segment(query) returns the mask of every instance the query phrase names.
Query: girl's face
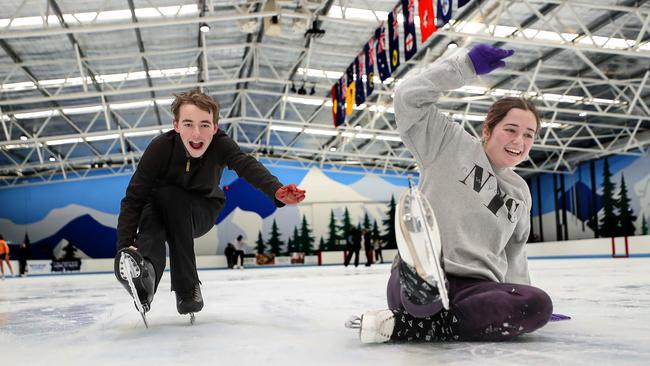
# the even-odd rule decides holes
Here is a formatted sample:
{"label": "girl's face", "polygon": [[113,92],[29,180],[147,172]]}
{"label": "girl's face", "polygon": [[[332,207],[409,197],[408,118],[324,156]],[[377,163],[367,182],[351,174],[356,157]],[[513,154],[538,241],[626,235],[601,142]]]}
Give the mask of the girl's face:
{"label": "girl's face", "polygon": [[499,169],[516,166],[528,157],[528,154],[532,146],[536,132],[537,124],[535,116],[533,112],[516,108],[512,108],[500,122],[498,122],[491,132],[484,126],[482,133],[484,144],[484,149],[489,159],[494,166]]}

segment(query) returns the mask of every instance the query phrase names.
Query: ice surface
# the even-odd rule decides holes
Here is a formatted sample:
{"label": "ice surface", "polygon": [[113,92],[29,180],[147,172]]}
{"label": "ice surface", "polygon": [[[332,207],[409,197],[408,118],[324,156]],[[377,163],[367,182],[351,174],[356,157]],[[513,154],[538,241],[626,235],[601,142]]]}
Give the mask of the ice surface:
{"label": "ice surface", "polygon": [[0,346],[3,365],[25,364],[30,365],[192,365],[461,365],[471,364],[490,365],[650,365],[650,258],[630,259],[536,260],[529,262],[534,283],[548,292],[554,300],[555,312],[571,315],[572,320],[549,324],[540,330],[507,343],[441,343],[364,345],[359,342],[356,332],[343,327],[345,320],[351,315],[372,309],[385,308],[385,289],[389,268],[388,264],[358,268],[337,266],[317,267],[202,271],[203,293],[206,305],[194,326],[189,326],[189,317],[176,314],[173,294],[169,292],[169,273],[165,274],[148,316],[150,329],[145,328],[126,291],[117,283],[112,274],[10,278],[0,283]]}

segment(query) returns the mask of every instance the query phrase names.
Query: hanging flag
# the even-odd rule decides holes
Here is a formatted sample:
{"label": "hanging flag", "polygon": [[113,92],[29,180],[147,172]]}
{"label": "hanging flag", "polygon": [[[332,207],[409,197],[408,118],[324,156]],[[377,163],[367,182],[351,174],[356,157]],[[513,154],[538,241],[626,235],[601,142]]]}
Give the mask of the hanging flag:
{"label": "hanging flag", "polygon": [[345,76],[342,76],[335,85],[336,89],[337,102],[336,117],[336,121],[335,126],[339,126],[345,122],[345,95],[344,90],[345,80]]}
{"label": "hanging flag", "polygon": [[374,89],[374,37],[371,37],[368,43],[364,44],[365,63],[366,81],[366,96],[369,97],[373,93]]}
{"label": "hanging flag", "polygon": [[467,4],[470,0],[458,0],[457,3],[458,8],[460,8]]}
{"label": "hanging flag", "polygon": [[362,105],[365,101],[365,94],[363,82],[364,66],[362,55],[362,53],[359,53],[356,58],[354,71],[355,73],[355,105]]}
{"label": "hanging flag", "polygon": [[334,128],[338,126],[338,115],[337,115],[339,107],[339,84],[338,82],[333,84],[331,89],[332,107],[332,114]]}
{"label": "hanging flag", "polygon": [[449,22],[451,18],[452,14],[452,0],[437,0],[437,11],[438,23],[437,27],[440,28]]}
{"label": "hanging flag", "polygon": [[416,33],[414,19],[414,14],[415,10],[414,5],[414,0],[402,0],[402,11],[404,22],[404,38],[405,60],[407,61],[411,59],[417,52],[416,38]]}
{"label": "hanging flag", "polygon": [[346,105],[346,115],[349,116],[353,113],[353,109],[355,100],[355,87],[353,69],[353,64],[349,65],[346,71],[347,82]]}
{"label": "hanging flag", "polygon": [[397,16],[397,7],[388,14],[389,36],[389,47],[390,61],[391,71],[393,74],[400,65],[399,44],[399,34]]}
{"label": "hanging flag", "polygon": [[391,74],[388,63],[386,55],[385,38],[385,26],[383,21],[375,31],[376,44],[375,49],[377,67],[379,74],[380,80],[383,81],[387,79]]}
{"label": "hanging flag", "polygon": [[423,43],[436,31],[435,20],[435,15],[432,0],[418,0],[418,8],[420,20],[421,42]]}

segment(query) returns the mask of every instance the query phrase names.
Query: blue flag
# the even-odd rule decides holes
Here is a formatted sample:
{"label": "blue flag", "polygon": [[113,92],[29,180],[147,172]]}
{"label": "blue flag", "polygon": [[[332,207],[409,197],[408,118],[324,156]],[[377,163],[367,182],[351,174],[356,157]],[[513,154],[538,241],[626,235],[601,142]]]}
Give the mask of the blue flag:
{"label": "blue flag", "polygon": [[385,26],[383,21],[380,26],[375,30],[375,36],[376,40],[375,51],[376,55],[377,67],[379,75],[381,81],[385,81],[391,74],[388,63],[386,55],[385,39],[386,37],[385,30]]}
{"label": "blue flag", "polygon": [[393,74],[400,65],[399,42],[399,31],[397,17],[397,7],[388,14],[389,36],[389,50],[391,71]]}
{"label": "blue flag", "polygon": [[365,94],[363,80],[363,76],[364,64],[361,52],[356,58],[354,70],[355,80],[355,105],[362,105],[365,101]]}
{"label": "blue flag", "polygon": [[343,75],[336,84],[338,102],[336,118],[337,118],[336,122],[336,126],[342,125],[345,121],[345,93],[347,89],[345,86],[345,78]]}
{"label": "blue flag", "polygon": [[374,49],[373,45],[374,41],[374,37],[371,37],[368,43],[364,44],[365,63],[366,81],[366,94],[368,97],[373,93],[374,89],[374,74]]}
{"label": "blue flag", "polygon": [[470,0],[458,0],[458,8],[462,7],[467,4]]}
{"label": "blue flag", "polygon": [[437,12],[438,24],[438,28],[440,28],[449,22],[451,18],[452,14],[452,0],[437,0]]}
{"label": "blue flag", "polygon": [[416,33],[414,20],[415,8],[414,4],[414,0],[402,0],[402,12],[404,20],[404,40],[405,60],[407,61],[411,59],[417,52],[416,38]]}

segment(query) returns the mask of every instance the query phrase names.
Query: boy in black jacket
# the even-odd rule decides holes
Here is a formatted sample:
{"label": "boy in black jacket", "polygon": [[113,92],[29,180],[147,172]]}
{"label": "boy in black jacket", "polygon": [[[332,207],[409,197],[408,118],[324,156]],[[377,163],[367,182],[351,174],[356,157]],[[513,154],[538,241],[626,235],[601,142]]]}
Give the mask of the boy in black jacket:
{"label": "boy in black jacket", "polygon": [[278,208],[288,204],[297,204],[305,198],[305,192],[292,184],[284,186],[264,166],[251,156],[241,152],[237,143],[218,127],[219,106],[211,97],[197,90],[177,95],[172,105],[174,129],[155,138],[144,152],[122,200],[117,229],[118,239],[118,252],[115,259],[115,273],[119,282],[132,294],[132,289],[127,278],[131,278],[141,306],[136,305],[143,316],[149,308],[165,267],[166,258],[165,241],[169,246],[171,286],[176,295],[177,309],[180,314],[192,314],[201,310],[203,303],[196,266],[193,239],[202,236],[214,226],[218,214],[225,202],[225,196],[219,185],[223,170],[226,166],[272,199]]}

